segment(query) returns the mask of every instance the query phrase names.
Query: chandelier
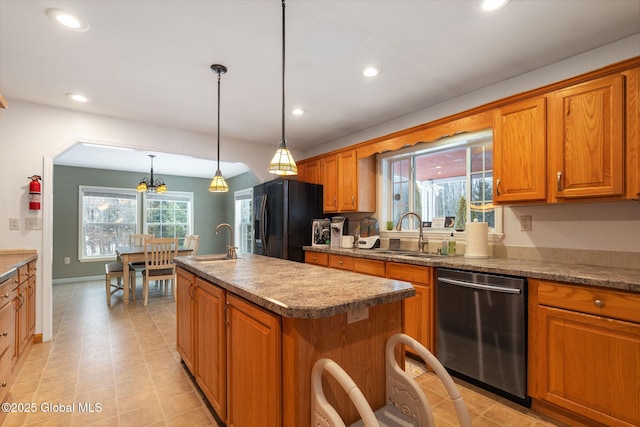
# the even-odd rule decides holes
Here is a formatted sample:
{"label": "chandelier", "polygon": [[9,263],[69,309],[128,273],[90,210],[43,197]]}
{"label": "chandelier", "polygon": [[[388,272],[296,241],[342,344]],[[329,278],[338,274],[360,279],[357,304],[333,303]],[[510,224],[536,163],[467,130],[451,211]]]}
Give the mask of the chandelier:
{"label": "chandelier", "polygon": [[282,0],[282,137],[279,143],[278,148],[268,167],[268,172],[277,175],[297,175],[297,166],[290,151],[288,149],[286,145],[285,130],[285,1]]}
{"label": "chandelier", "polygon": [[161,193],[167,193],[167,188],[162,178],[154,179],[153,164],[153,160],[156,155],[148,155],[151,159],[150,178],[144,177],[137,186],[136,190],[140,192]]}

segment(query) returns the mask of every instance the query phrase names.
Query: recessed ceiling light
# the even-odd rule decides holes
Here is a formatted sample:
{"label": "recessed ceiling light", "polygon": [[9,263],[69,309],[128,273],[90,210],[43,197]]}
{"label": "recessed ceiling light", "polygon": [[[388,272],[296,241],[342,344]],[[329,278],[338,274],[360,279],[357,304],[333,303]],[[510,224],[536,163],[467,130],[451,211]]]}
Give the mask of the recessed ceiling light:
{"label": "recessed ceiling light", "polygon": [[89,25],[80,19],[65,11],[60,9],[51,8],[46,10],[46,14],[53,20],[58,23],[72,30],[77,31],[85,31],[89,29]]}
{"label": "recessed ceiling light", "polygon": [[88,98],[81,94],[67,93],[66,96],[73,100],[73,101],[81,103],[85,103],[88,102]]}
{"label": "recessed ceiling light", "polygon": [[362,75],[366,77],[374,77],[380,74],[381,70],[377,67],[373,66],[365,67],[362,71]]}
{"label": "recessed ceiling light", "polygon": [[305,110],[301,108],[295,108],[291,110],[291,114],[296,116],[300,116],[305,114]]}
{"label": "recessed ceiling light", "polygon": [[495,11],[504,7],[510,1],[508,0],[482,0],[482,10],[489,12],[494,11]]}

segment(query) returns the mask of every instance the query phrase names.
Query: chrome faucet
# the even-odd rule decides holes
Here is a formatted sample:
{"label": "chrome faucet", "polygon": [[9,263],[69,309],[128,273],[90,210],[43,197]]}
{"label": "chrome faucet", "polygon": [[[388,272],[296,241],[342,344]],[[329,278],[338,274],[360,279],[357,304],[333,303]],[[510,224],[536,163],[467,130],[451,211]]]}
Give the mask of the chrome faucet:
{"label": "chrome faucet", "polygon": [[[402,223],[404,219],[408,216],[412,215],[416,217],[419,223],[418,252],[428,252],[428,240],[424,238],[423,228],[423,224],[422,219],[418,213],[412,212],[407,212],[402,215],[399,221],[396,226],[396,231],[402,231]],[[424,250],[426,246],[427,250]]]}
{"label": "chrome faucet", "polygon": [[217,226],[215,230],[215,234],[219,234],[220,229],[224,227],[228,227],[229,229],[230,235],[230,239],[229,244],[227,247],[227,253],[226,258],[231,259],[237,259],[237,255],[236,251],[237,247],[234,246],[234,236],[233,229],[231,225],[227,223],[222,223]]}

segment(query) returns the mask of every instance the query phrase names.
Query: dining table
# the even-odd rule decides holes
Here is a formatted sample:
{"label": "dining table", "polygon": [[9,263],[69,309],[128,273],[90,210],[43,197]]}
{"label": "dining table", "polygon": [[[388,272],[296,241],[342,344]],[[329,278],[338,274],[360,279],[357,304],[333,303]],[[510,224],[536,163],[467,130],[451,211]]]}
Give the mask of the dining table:
{"label": "dining table", "polygon": [[[116,253],[123,265],[124,298],[124,303],[126,306],[129,302],[130,277],[129,279],[129,263],[134,262],[145,262],[145,245],[137,245],[135,246],[120,246],[116,247]],[[176,256],[187,256],[192,254],[193,248],[179,247]]]}

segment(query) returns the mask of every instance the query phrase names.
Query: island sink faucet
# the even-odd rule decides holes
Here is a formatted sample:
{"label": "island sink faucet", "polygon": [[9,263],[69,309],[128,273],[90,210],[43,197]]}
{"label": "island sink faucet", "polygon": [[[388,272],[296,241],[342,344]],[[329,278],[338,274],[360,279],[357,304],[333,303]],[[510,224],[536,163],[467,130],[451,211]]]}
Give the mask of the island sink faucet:
{"label": "island sink faucet", "polygon": [[[416,217],[419,223],[418,252],[428,252],[428,244],[428,240],[424,238],[422,218],[415,212],[405,212],[401,217],[399,221],[396,226],[397,231],[402,231],[402,223],[404,219],[408,216],[412,215]],[[427,248],[425,251],[425,245]]]}
{"label": "island sink faucet", "polygon": [[227,253],[226,258],[229,259],[237,259],[237,256],[236,251],[237,247],[234,246],[234,236],[233,229],[230,224],[226,223],[222,223],[217,226],[215,230],[215,234],[219,234],[220,229],[224,227],[225,227],[229,228],[230,236],[229,245],[227,245]]}

